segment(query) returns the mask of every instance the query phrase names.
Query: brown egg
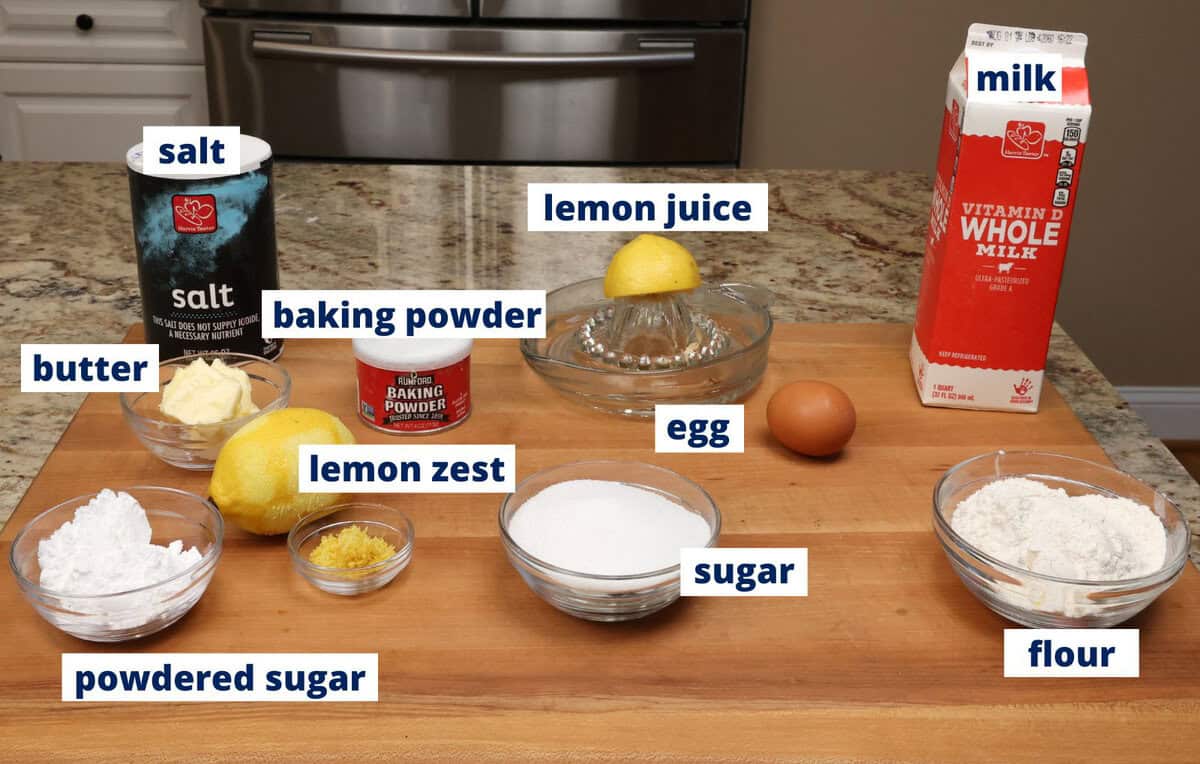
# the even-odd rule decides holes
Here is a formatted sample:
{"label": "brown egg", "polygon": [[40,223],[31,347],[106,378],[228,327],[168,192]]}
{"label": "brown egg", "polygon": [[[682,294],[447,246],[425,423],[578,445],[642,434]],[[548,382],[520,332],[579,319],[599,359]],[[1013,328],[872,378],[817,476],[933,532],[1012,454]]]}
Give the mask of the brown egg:
{"label": "brown egg", "polygon": [[786,383],[773,394],[767,405],[767,422],[772,435],[791,450],[810,456],[827,456],[838,452],[847,444],[854,432],[856,424],[855,408],[849,397],[838,387],[821,381],[804,380]]}

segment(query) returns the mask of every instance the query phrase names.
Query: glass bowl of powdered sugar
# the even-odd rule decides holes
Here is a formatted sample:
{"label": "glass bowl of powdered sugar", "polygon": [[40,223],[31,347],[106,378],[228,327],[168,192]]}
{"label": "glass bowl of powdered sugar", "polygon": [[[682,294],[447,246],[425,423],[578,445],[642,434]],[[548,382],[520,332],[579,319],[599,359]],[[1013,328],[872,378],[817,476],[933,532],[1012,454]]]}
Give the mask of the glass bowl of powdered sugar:
{"label": "glass bowl of powdered sugar", "polygon": [[720,532],[721,514],[710,496],[696,484],[671,470],[644,463],[613,461],[574,462],[544,470],[525,479],[501,504],[499,518],[502,539],[511,563],[533,592],[556,608],[571,615],[593,621],[625,621],[647,616],[674,603],[680,595],[680,549],[715,546]]}
{"label": "glass bowl of powdered sugar", "polygon": [[47,622],[80,639],[99,642],[118,642],[142,637],[164,629],[179,620],[196,604],[209,584],[222,549],[223,521],[219,511],[201,496],[172,488],[143,486],[114,490],[106,489],[62,502],[34,518],[15,536],[8,559],[25,597]]}
{"label": "glass bowl of powdered sugar", "polygon": [[1021,625],[1043,628],[1110,627],[1123,622],[1148,606],[1178,578],[1187,558],[1190,534],[1184,516],[1168,498],[1130,475],[1101,464],[1053,453],[996,451],[969,459],[949,469],[934,489],[934,527],[953,568],[972,593],[995,612]]}

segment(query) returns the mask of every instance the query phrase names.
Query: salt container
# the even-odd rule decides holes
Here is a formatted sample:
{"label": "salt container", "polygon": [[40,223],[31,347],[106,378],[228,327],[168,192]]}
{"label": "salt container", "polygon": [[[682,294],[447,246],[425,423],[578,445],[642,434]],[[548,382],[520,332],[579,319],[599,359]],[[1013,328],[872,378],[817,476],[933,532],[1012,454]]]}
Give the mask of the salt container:
{"label": "salt container", "polygon": [[236,352],[273,359],[282,352],[283,340],[261,336],[261,292],[279,288],[276,246],[271,146],[261,139],[246,135],[240,137],[240,173],[228,176],[163,177],[144,173],[143,144],[134,145],[126,155],[146,342],[159,345],[161,359],[212,352]]}

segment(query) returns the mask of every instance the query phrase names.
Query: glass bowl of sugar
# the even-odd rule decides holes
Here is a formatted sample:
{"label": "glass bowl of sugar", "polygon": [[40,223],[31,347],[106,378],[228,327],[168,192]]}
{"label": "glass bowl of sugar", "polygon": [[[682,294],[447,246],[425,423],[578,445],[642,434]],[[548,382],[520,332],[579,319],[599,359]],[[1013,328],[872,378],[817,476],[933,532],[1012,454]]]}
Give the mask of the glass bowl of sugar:
{"label": "glass bowl of sugar", "polygon": [[680,549],[715,546],[720,533],[722,515],[710,496],[698,485],[671,470],[644,463],[623,461],[583,461],[552,467],[526,478],[501,504],[499,514],[500,534],[510,562],[533,592],[559,610],[582,619],[605,622],[624,621],[645,617],[674,603],[680,595]]}
{"label": "glass bowl of sugar", "polygon": [[935,487],[933,499],[934,529],[953,568],[970,592],[997,614],[1022,625],[1038,628],[1107,628],[1118,624],[1141,612],[1178,579],[1186,562],[1190,537],[1185,517],[1167,497],[1128,474],[1099,463],[1054,453],[997,451],[971,458],[949,469]]}

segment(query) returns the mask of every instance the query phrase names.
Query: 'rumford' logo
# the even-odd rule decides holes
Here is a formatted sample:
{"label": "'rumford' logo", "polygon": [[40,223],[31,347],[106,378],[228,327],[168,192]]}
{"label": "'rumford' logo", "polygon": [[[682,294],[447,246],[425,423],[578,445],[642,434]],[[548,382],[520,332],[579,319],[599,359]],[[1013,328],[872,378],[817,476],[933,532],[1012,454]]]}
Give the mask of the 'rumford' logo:
{"label": "'rumford' logo", "polygon": [[1038,54],[982,52],[970,51],[967,60],[968,75],[967,79],[969,96],[972,100],[998,102],[1062,102],[1062,56],[1058,54]]}

